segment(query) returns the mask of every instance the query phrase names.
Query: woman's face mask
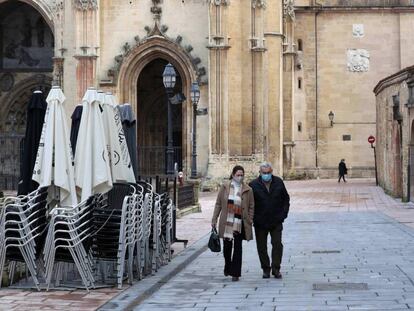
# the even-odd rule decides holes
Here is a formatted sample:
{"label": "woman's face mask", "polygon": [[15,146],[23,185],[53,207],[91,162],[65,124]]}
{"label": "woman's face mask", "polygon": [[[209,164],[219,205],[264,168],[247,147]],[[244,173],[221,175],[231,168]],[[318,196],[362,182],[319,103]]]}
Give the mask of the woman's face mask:
{"label": "woman's face mask", "polygon": [[242,183],[244,180],[244,176],[233,176],[233,180],[238,183]]}

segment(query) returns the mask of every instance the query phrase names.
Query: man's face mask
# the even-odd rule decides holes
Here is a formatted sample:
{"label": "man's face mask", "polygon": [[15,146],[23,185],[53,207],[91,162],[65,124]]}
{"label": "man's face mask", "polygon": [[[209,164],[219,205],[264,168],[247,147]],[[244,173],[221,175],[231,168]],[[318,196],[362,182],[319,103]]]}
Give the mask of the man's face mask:
{"label": "man's face mask", "polygon": [[272,178],[272,174],[270,173],[261,173],[261,177],[264,182],[269,182]]}

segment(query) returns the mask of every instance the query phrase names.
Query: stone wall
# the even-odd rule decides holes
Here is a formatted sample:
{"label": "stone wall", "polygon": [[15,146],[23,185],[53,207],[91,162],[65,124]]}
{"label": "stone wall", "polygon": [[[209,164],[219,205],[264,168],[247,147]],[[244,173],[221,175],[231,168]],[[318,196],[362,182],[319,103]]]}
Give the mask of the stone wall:
{"label": "stone wall", "polygon": [[[311,176],[316,173],[321,177],[333,177],[337,175],[337,166],[341,158],[345,158],[353,177],[374,177],[374,156],[367,139],[369,135],[374,135],[376,128],[375,98],[372,93],[372,89],[379,80],[401,69],[413,60],[414,46],[414,32],[409,32],[414,16],[414,12],[371,9],[365,0],[366,9],[336,10],[322,7],[318,10],[297,9],[295,37],[302,40],[303,50],[298,52],[295,76],[296,86],[301,78],[302,89],[296,87],[295,100],[295,172],[308,171]],[[331,126],[328,115],[331,110],[335,114],[333,126]],[[299,121],[302,125],[299,132]],[[329,6],[327,0],[324,5]],[[345,6],[346,2],[340,2]]]}
{"label": "stone wall", "polygon": [[377,129],[377,140],[376,144],[377,156],[378,179],[381,186],[387,192],[397,197],[402,197],[404,201],[409,199],[414,200],[414,193],[412,190],[410,195],[410,185],[414,183],[413,174],[409,167],[410,161],[414,158],[414,154],[410,154],[410,148],[414,138],[412,132],[412,124],[414,117],[414,112],[411,103],[414,99],[411,94],[410,100],[410,90],[413,86],[414,67],[409,67],[380,81],[377,85],[374,90],[376,97]]}

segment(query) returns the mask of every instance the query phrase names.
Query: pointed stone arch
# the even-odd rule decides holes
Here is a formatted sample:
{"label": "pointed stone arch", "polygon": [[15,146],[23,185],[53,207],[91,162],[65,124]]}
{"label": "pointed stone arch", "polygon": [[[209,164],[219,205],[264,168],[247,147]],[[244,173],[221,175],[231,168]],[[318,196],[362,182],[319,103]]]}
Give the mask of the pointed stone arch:
{"label": "pointed stone arch", "polygon": [[19,126],[18,131],[24,133],[26,119],[27,105],[34,90],[41,90],[44,94],[46,96],[51,87],[52,77],[44,74],[36,74],[25,79],[16,84],[10,92],[6,95],[2,101],[3,103],[0,107],[0,132],[8,132],[8,127],[9,123],[8,119],[11,113],[17,114],[16,115]]}
{"label": "pointed stone arch", "polygon": [[[53,34],[54,36],[55,34],[55,29],[53,19],[53,14],[51,6],[46,3],[46,1],[42,0],[18,0],[18,1],[29,5],[33,7],[44,19],[50,28]],[[1,5],[10,1],[11,0],[0,0],[0,5]]]}
{"label": "pointed stone arch", "polygon": [[[118,92],[120,101],[125,102],[136,103],[137,99],[137,93],[136,82],[141,72],[145,66],[153,60],[159,58],[165,59],[173,65],[179,73],[183,80],[184,91],[188,90],[189,91],[192,82],[198,80],[198,69],[194,64],[191,57],[188,54],[180,45],[161,36],[155,36],[147,39],[128,52],[128,54],[123,58],[117,79]],[[185,96],[190,95],[184,92]]]}

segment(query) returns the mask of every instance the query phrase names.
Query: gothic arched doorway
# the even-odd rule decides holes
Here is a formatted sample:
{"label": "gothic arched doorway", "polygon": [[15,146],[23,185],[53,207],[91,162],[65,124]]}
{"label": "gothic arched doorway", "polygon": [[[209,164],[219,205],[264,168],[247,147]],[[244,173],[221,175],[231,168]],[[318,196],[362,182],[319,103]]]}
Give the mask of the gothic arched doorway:
{"label": "gothic arched doorway", "polygon": [[[191,83],[197,80],[197,70],[189,54],[179,44],[159,35],[144,39],[142,43],[137,45],[123,58],[117,79],[118,87],[117,91],[121,103],[130,103],[135,111],[137,117],[137,121],[145,124],[137,124],[138,132],[137,138],[138,156],[140,152],[140,147],[153,148],[158,146],[166,149],[167,109],[166,93],[162,81],[162,74],[166,64],[171,63],[174,67],[177,74],[177,82],[175,87],[174,94],[182,94],[182,99],[174,98],[179,101],[188,98],[182,104],[178,104],[173,108],[175,113],[174,140],[173,144],[177,146],[174,160],[183,171],[189,173],[191,158],[190,148],[191,144],[191,137],[192,107],[189,103]],[[157,173],[165,173],[165,163],[163,151],[145,156],[141,155],[141,170],[137,174],[142,175]],[[145,164],[145,159],[157,159],[159,157],[156,171],[150,164]],[[158,112],[154,117],[150,112]]]}
{"label": "gothic arched doorway", "polygon": [[0,1],[0,146],[0,189],[8,189],[13,190],[17,189],[17,183],[20,176],[20,159],[22,140],[26,126],[27,105],[34,90],[41,90],[46,96],[51,86],[53,66],[54,44],[54,37],[50,24],[50,20],[46,20],[39,7],[35,6],[34,1]]}
{"label": "gothic arched doorway", "polygon": [[[162,74],[168,61],[161,58],[157,58],[148,63],[141,72],[138,79],[137,92],[137,137],[139,173],[143,175],[165,174],[166,170],[166,153],[168,122],[167,118],[168,114],[167,97],[163,82]],[[182,92],[182,80],[178,72],[177,79],[174,90],[175,95],[172,101],[172,127],[173,133],[174,163],[177,163],[179,171],[183,167],[182,153],[182,138],[183,134],[182,127],[182,103],[185,98]]]}

